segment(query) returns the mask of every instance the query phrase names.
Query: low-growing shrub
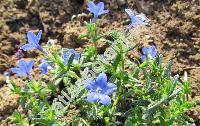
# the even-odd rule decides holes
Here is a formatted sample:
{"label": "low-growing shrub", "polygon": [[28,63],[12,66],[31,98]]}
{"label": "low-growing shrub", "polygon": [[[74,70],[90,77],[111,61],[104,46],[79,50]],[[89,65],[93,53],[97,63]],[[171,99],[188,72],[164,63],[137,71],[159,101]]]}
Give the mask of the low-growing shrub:
{"label": "low-growing shrub", "polygon": [[[36,49],[40,52],[42,59],[40,65],[36,66],[40,69],[41,75],[35,80],[31,73],[34,65],[34,59],[27,61],[20,59],[18,63],[18,67],[12,68],[11,71],[21,77],[26,77],[26,80],[22,79],[24,85],[22,89],[16,85],[15,80],[10,80],[9,85],[12,92],[20,96],[20,101],[23,111],[16,111],[13,115],[13,119],[15,123],[21,126],[34,125],[43,126],[63,126],[67,125],[80,126],[97,126],[119,126],[124,125],[128,126],[153,125],[167,126],[172,125],[187,125],[192,124],[192,120],[184,113],[194,105],[194,101],[188,101],[188,96],[191,91],[190,84],[187,79],[183,79],[177,75],[173,76],[171,75],[172,60],[165,64],[163,62],[163,56],[157,52],[155,44],[141,49],[142,55],[138,57],[131,58],[127,56],[128,52],[132,50],[138,51],[140,46],[137,44],[133,45],[130,41],[133,41],[130,33],[132,29],[142,26],[149,25],[149,20],[142,14],[138,14],[129,9],[124,9],[130,17],[130,25],[123,31],[112,31],[106,37],[98,34],[96,22],[100,15],[109,13],[109,11],[104,9],[104,3],[101,2],[97,4],[93,2],[89,2],[88,9],[94,16],[93,20],[89,23],[85,22],[88,33],[79,36],[80,42],[82,38],[87,37],[92,44],[86,48],[84,52],[77,52],[73,49],[60,48],[56,48],[54,43],[51,39],[43,48],[39,44],[42,33],[40,30],[37,35],[30,31],[27,33],[28,43],[19,48],[25,51]],[[100,54],[97,47],[100,40],[110,46],[102,51],[105,51]]]}

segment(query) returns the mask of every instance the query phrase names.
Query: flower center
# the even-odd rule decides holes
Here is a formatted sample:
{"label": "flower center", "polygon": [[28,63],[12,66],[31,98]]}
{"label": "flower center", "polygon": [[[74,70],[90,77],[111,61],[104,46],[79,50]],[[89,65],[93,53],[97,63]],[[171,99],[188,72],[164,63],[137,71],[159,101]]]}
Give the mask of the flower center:
{"label": "flower center", "polygon": [[102,91],[103,90],[99,87],[97,87],[96,91],[97,93],[101,93]]}

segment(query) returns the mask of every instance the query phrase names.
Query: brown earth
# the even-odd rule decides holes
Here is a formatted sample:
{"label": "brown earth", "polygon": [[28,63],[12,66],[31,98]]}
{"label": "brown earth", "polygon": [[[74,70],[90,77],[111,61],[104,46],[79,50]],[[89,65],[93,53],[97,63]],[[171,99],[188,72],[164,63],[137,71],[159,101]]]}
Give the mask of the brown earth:
{"label": "brown earth", "polygon": [[[18,106],[17,102],[18,96],[14,95],[9,95],[9,89],[5,82],[3,74],[5,71],[9,71],[9,68],[15,66],[17,61],[15,55],[19,46],[26,43],[26,34],[29,30],[36,31],[39,29],[43,30],[43,34],[41,43],[45,44],[49,38],[57,40],[57,43],[63,47],[76,48],[81,51],[87,44],[87,40],[81,41],[81,42],[77,40],[78,35],[86,32],[83,21],[89,21],[90,17],[83,13],[88,13],[85,6],[81,0],[39,0],[15,0],[14,2],[11,0],[4,0],[0,2],[0,47],[0,115],[0,122],[9,120],[9,117]],[[200,28],[199,30],[200,22],[200,9],[199,2],[195,2],[178,0],[169,0],[165,2],[161,1],[151,0],[143,2],[139,2],[136,0],[129,0],[127,5],[121,5],[114,3],[108,2],[107,6],[110,10],[110,14],[102,16],[97,22],[101,34],[109,33],[112,30],[122,30],[126,27],[125,23],[128,18],[124,11],[124,6],[128,6],[130,8],[135,9],[146,14],[150,20],[151,26],[147,28],[150,35],[150,40],[132,41],[135,43],[141,43],[144,45],[155,44],[160,53],[164,54],[164,61],[166,62],[171,59],[172,59],[174,63],[173,70],[174,74],[178,74],[182,76],[185,70],[188,74],[188,77],[192,84],[192,93],[191,98],[200,99]],[[188,113],[195,119],[197,126],[200,122],[200,106],[198,105]],[[23,55],[27,58],[27,53]],[[101,42],[99,46],[102,47]],[[72,16],[74,17],[71,22]]]}

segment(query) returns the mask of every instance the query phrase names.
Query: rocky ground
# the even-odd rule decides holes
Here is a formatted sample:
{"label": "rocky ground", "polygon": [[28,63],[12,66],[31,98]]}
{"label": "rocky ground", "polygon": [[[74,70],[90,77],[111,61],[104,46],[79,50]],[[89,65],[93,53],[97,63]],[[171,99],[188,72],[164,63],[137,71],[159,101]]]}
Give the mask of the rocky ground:
{"label": "rocky ground", "polygon": [[[19,107],[17,102],[18,96],[10,94],[3,75],[5,72],[9,72],[9,68],[13,67],[16,63],[17,59],[15,57],[16,52],[18,51],[18,47],[26,43],[26,33],[30,30],[34,31],[43,30],[43,34],[41,42],[43,46],[49,39],[55,39],[59,45],[64,47],[75,48],[82,51],[87,44],[87,40],[84,40],[80,43],[77,39],[78,35],[86,32],[83,21],[89,21],[90,17],[87,12],[86,7],[83,1],[79,0],[14,0],[16,1],[8,0],[2,0],[0,3],[0,60],[0,125],[3,120],[8,121],[10,120],[9,116],[13,113],[14,109]],[[135,0],[128,0],[127,4],[114,3],[107,1],[106,7],[110,9],[110,14],[103,16],[98,20],[97,24],[100,29],[100,33],[105,34],[112,30],[123,30],[126,25],[125,21],[129,18],[124,11],[126,7],[138,10],[137,11],[145,13],[150,20],[151,25],[147,28],[151,39],[142,39],[139,41],[132,41],[135,43],[141,43],[144,45],[155,44],[160,53],[164,55],[165,62],[172,58],[174,64],[173,69],[174,74],[178,74],[182,76],[185,70],[188,74],[188,77],[192,84],[192,90],[191,99],[200,99],[200,27],[200,9],[199,2],[193,2],[178,0],[170,0],[166,1],[158,0],[139,1]],[[198,104],[194,109],[188,112],[195,120],[198,125],[200,124],[200,107]],[[101,42],[98,47],[101,48]],[[28,55],[24,53],[25,58]],[[135,55],[134,53],[129,55]]]}

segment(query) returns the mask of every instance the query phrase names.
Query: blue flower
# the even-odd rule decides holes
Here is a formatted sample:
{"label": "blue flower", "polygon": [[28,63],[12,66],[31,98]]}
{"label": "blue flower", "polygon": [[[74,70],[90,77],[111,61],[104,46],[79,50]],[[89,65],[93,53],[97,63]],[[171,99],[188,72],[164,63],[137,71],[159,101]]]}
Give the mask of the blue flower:
{"label": "blue flower", "polygon": [[41,61],[41,65],[40,63],[39,68],[42,72],[42,74],[46,75],[47,74],[49,69],[52,69],[52,67],[50,63],[48,63],[48,61],[44,59],[42,59]]}
{"label": "blue flower", "polygon": [[74,58],[75,62],[76,60],[77,62],[80,57],[80,53],[75,53],[75,50],[73,49],[69,49],[69,51],[68,52],[63,54],[63,60],[64,64],[67,64],[69,59],[73,53],[74,54],[75,54]]}
{"label": "blue flower", "polygon": [[155,58],[157,56],[157,52],[155,47],[156,46],[152,45],[148,48],[144,47],[143,46],[142,51],[144,55],[141,56],[141,60],[143,61],[147,59],[147,57],[150,58]]}
{"label": "blue flower", "polygon": [[138,15],[134,14],[134,12],[130,9],[125,9],[126,13],[130,16],[131,20],[131,25],[130,23],[129,28],[131,28],[136,25],[145,25],[149,24],[147,22],[150,20],[147,18],[146,17],[144,14],[136,14]]}
{"label": "blue flower", "polygon": [[102,103],[104,105],[110,105],[111,103],[111,98],[108,96],[111,95],[117,88],[117,86],[116,85],[112,83],[108,83],[107,81],[107,77],[106,74],[102,73],[100,73],[97,78],[96,80],[92,80],[88,81],[88,86],[87,84],[86,89],[90,91],[90,92],[87,97],[87,101],[91,103],[98,102]]}
{"label": "blue flower", "polygon": [[40,38],[41,40],[42,30],[40,30],[37,35],[37,37],[33,32],[29,31],[27,34],[28,42],[28,44],[26,44],[20,47],[20,49],[23,49],[25,51],[34,49],[38,49],[40,51],[44,53],[43,49],[42,48],[39,44]]}
{"label": "blue flower", "polygon": [[103,14],[105,14],[109,12],[109,10],[104,10],[104,3],[103,2],[99,2],[96,6],[95,3],[92,1],[88,3],[88,8],[87,8],[90,12],[94,14],[94,22],[95,24],[98,17],[99,16]]}
{"label": "blue flower", "polygon": [[19,60],[18,67],[14,68],[11,68],[11,71],[14,73],[19,74],[17,75],[21,77],[27,75],[29,77],[30,77],[30,73],[34,64],[34,61],[32,60],[29,62],[27,62],[23,60]]}

